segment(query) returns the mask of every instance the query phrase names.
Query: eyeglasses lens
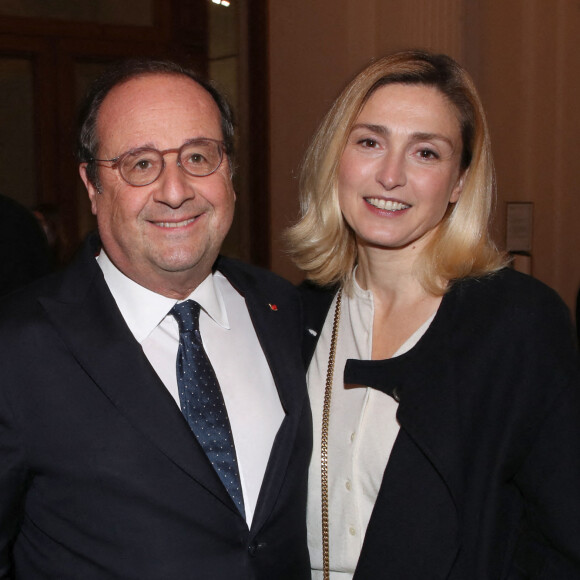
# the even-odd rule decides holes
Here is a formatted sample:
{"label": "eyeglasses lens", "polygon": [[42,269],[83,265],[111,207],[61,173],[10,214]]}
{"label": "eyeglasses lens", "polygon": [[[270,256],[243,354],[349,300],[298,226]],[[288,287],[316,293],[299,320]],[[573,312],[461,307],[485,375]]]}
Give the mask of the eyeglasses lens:
{"label": "eyeglasses lens", "polygon": [[163,157],[159,151],[152,149],[145,149],[128,153],[122,160],[119,169],[125,180],[130,184],[136,186],[146,185],[156,180],[159,176],[163,168]]}
{"label": "eyeglasses lens", "polygon": [[201,140],[187,144],[181,149],[179,159],[181,167],[188,173],[194,176],[206,176],[214,172],[220,164],[222,159],[222,155],[220,147],[216,142]]}
{"label": "eyeglasses lens", "polygon": [[[119,169],[124,179],[133,186],[143,186],[154,182],[162,173],[164,166],[163,153],[155,149],[141,149],[127,153],[120,161]],[[222,151],[218,143],[213,141],[199,140],[184,145],[179,151],[178,164],[185,172],[193,176],[201,177],[209,175],[218,168],[222,160]]]}

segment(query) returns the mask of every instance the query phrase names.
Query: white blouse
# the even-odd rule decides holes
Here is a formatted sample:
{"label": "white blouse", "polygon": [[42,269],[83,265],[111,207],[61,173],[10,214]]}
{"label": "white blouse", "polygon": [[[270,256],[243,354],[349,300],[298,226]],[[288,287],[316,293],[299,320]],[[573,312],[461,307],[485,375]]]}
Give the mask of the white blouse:
{"label": "white blouse", "polygon": [[[350,580],[353,576],[373,508],[390,454],[399,430],[396,415],[398,404],[389,396],[372,388],[358,385],[344,385],[343,374],[347,359],[371,360],[374,308],[372,292],[363,290],[354,280],[352,296],[343,291],[330,413],[328,470],[329,490],[329,535],[331,580]],[[320,477],[321,435],[322,415],[328,360],[336,301],[335,296],[324,325],[307,376],[314,423],[314,449],[310,467],[307,516],[308,538],[313,580],[322,580],[321,484]],[[403,344],[393,356],[399,356],[412,348],[426,331],[435,315],[433,315]]]}

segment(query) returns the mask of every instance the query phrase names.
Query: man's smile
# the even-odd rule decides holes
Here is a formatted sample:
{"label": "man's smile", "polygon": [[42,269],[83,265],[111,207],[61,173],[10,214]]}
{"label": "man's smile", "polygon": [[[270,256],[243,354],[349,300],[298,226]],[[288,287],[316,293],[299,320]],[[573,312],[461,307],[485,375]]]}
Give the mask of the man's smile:
{"label": "man's smile", "polygon": [[188,219],[176,222],[174,221],[170,222],[152,221],[150,222],[159,227],[166,228],[177,228],[186,226],[195,221],[199,216],[193,217]]}

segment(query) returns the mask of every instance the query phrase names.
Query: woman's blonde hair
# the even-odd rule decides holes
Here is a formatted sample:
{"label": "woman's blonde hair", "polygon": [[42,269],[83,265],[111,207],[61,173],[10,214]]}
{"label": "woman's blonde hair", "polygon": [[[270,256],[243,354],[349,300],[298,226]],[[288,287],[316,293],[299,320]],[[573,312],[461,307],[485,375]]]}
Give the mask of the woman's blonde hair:
{"label": "woman's blonde hair", "polygon": [[300,176],[301,218],[287,233],[292,258],[310,279],[321,285],[349,283],[357,260],[357,249],[355,235],[342,216],[338,198],[337,173],[341,158],[352,127],[370,96],[380,87],[395,83],[430,86],[439,90],[454,107],[460,124],[462,139],[461,171],[466,172],[462,192],[458,201],[450,206],[440,225],[416,264],[418,278],[427,291],[437,295],[443,294],[451,281],[462,278],[481,276],[501,268],[506,263],[490,238],[489,223],[495,192],[494,172],[487,124],[484,111],[472,79],[464,69],[450,57],[421,51],[401,51],[373,62],[350,82],[325,116],[305,155]]}

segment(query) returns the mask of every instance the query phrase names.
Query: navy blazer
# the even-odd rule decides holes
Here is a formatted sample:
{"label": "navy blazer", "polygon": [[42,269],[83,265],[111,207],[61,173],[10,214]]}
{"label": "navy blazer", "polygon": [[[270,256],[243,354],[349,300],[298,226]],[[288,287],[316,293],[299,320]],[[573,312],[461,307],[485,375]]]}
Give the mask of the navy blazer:
{"label": "navy blazer", "polygon": [[[580,578],[580,373],[569,312],[553,291],[533,279],[506,269],[492,276],[456,282],[446,294],[430,327],[414,348],[402,356],[382,361],[348,361],[344,373],[345,383],[366,385],[381,390],[399,401],[397,419],[401,427],[385,471],[354,576],[355,580],[517,580],[571,580]],[[336,289],[323,290],[307,284],[302,287],[306,317],[304,358],[308,364]]]}
{"label": "navy blazer", "polygon": [[311,446],[311,421],[299,348],[301,313],[296,291],[286,282],[270,273],[221,257],[215,265],[243,295],[277,387],[285,416],[274,442],[251,528],[247,527],[172,398],[152,368],[121,315],[94,258],[96,247],[88,243],[79,259],[64,274],[55,275],[1,304],[0,312],[0,578],[78,580],[184,580],[189,578],[235,580],[305,580],[310,577],[305,525],[306,479]]}

